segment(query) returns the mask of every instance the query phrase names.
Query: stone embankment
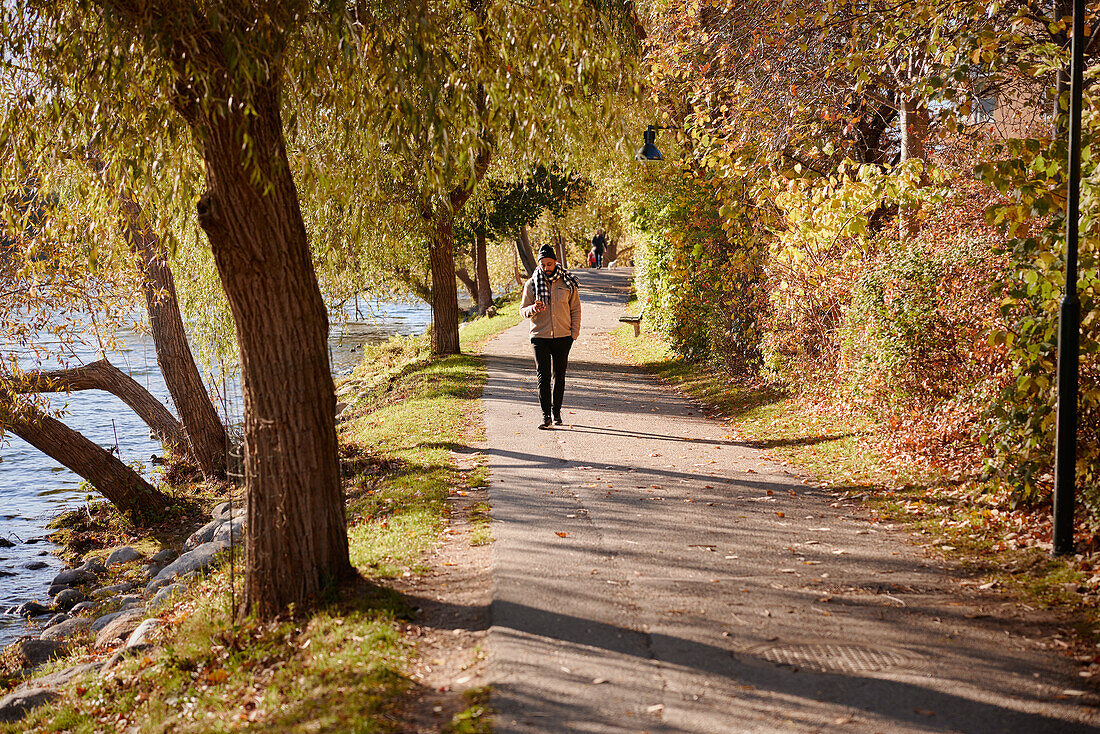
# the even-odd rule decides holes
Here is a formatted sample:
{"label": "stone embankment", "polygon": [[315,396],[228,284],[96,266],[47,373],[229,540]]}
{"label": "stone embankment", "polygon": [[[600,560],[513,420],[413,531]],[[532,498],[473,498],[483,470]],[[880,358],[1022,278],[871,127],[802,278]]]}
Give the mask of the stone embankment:
{"label": "stone embankment", "polygon": [[[60,697],[59,689],[85,674],[103,674],[126,655],[148,648],[161,623],[156,615],[172,596],[186,590],[195,576],[208,571],[243,534],[246,513],[240,508],[231,511],[228,501],[215,508],[211,521],[193,533],[180,550],[166,549],[148,558],[129,546],[117,547],[103,561],[91,559],[79,566],[61,571],[52,581],[47,592],[50,604],[31,600],[3,611],[42,625],[36,637],[26,637],[11,645],[25,681],[0,699],[0,722],[17,721],[32,709]],[[98,658],[38,677],[34,671],[78,645],[90,643]],[[109,584],[126,575],[132,580]]]}

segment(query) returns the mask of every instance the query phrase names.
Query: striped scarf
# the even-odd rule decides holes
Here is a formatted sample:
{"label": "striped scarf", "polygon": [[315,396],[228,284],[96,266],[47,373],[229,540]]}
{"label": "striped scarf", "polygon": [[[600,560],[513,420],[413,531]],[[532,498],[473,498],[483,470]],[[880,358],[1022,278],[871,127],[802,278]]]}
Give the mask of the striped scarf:
{"label": "striped scarf", "polygon": [[550,301],[550,293],[551,283],[559,278],[563,279],[565,285],[572,290],[576,290],[580,286],[575,276],[570,273],[564,268],[558,265],[552,273],[548,274],[543,271],[541,267],[537,269],[534,277],[535,293],[535,299],[549,305]]}

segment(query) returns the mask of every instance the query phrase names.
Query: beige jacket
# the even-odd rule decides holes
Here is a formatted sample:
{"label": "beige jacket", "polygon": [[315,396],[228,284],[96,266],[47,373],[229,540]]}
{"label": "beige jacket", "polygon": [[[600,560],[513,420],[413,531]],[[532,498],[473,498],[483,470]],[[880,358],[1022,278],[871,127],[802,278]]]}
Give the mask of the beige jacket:
{"label": "beige jacket", "polygon": [[531,320],[531,338],[558,338],[570,335],[574,340],[579,339],[581,324],[581,307],[579,291],[571,289],[559,278],[551,283],[550,303],[548,308],[539,313],[534,313],[535,293],[534,275],[525,283],[520,312],[523,317]]}

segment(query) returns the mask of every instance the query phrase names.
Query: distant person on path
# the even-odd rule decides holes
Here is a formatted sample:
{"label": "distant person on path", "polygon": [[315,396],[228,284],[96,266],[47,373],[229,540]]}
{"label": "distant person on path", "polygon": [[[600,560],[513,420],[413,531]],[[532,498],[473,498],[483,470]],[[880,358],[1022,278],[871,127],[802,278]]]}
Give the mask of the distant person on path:
{"label": "distant person on path", "polygon": [[[580,334],[581,310],[578,280],[557,263],[555,252],[548,244],[539,249],[539,266],[525,284],[520,314],[531,321],[530,333],[535,355],[542,420],[538,429],[550,429],[552,424],[562,425],[561,410],[564,396],[565,378],[570,348]],[[551,375],[554,379],[551,393]]]}
{"label": "distant person on path", "polygon": [[606,235],[602,229],[598,229],[596,234],[593,238],[592,245],[596,255],[596,268],[603,268],[603,258],[607,243]]}
{"label": "distant person on path", "polygon": [[596,258],[595,250],[593,249],[589,251],[587,259],[588,261],[588,267],[592,268],[596,266],[597,259]]}

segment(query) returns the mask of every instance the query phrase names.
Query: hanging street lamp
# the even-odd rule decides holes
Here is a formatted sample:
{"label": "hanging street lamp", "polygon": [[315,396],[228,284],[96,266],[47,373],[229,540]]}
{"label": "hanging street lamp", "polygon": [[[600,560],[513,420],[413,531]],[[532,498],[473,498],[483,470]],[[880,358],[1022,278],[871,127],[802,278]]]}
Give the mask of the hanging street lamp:
{"label": "hanging street lamp", "polygon": [[1057,411],[1053,511],[1053,555],[1074,554],[1074,526],[1080,316],[1080,303],[1077,292],[1077,269],[1081,166],[1080,162],[1085,9],[1085,0],[1074,0],[1071,55],[1071,82],[1069,116],[1068,172],[1066,214],[1065,287],[1060,309],[1057,370]]}
{"label": "hanging street lamp", "polygon": [[634,156],[634,160],[644,162],[652,162],[663,161],[663,156],[659,149],[655,145],[656,136],[658,130],[684,130],[684,128],[676,126],[664,126],[650,125],[643,134],[643,145]]}
{"label": "hanging street lamp", "polygon": [[650,125],[643,134],[643,147],[638,150],[634,157],[635,160],[644,162],[663,161],[663,156],[655,144],[657,126]]}

